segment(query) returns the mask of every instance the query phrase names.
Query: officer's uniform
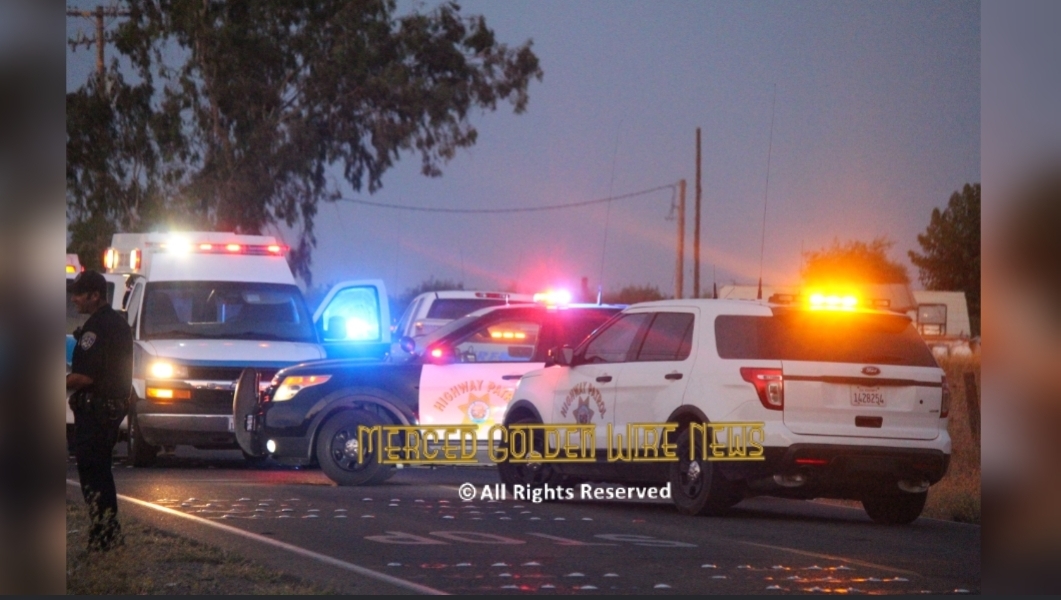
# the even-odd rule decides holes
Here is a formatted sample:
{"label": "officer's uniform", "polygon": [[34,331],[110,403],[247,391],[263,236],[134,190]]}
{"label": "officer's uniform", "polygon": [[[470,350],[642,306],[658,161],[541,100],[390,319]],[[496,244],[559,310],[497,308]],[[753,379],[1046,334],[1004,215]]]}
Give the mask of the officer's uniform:
{"label": "officer's uniform", "polygon": [[120,423],[125,416],[131,391],[133,346],[131,330],[125,319],[107,304],[97,309],[74,335],[77,341],[72,358],[71,372],[87,376],[93,380],[93,385],[73,393],[71,404],[75,419],[75,436],[74,449],[83,495],[88,505],[92,523],[89,539],[90,547],[106,549],[120,539],[120,529],[117,519],[117,501],[115,484],[111,469],[113,449],[117,441]]}

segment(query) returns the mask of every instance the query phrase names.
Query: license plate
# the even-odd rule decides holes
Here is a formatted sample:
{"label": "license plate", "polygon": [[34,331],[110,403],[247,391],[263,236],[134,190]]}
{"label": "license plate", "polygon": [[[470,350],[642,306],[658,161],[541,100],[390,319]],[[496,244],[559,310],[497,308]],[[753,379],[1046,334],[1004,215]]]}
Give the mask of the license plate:
{"label": "license plate", "polygon": [[851,404],[854,406],[866,406],[883,407],[885,404],[885,396],[880,387],[853,386],[851,393]]}

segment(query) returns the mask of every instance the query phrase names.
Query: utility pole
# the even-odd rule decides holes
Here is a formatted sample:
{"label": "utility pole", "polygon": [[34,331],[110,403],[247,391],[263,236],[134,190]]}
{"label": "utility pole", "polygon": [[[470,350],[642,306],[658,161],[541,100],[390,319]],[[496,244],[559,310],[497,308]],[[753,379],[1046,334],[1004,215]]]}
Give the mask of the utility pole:
{"label": "utility pole", "polygon": [[130,12],[126,10],[120,10],[116,7],[105,7],[99,4],[94,11],[82,10],[67,10],[66,15],[75,17],[94,18],[96,27],[96,37],[95,41],[81,39],[71,44],[75,46],[83,43],[87,46],[94,43],[97,50],[97,58],[96,63],[97,73],[101,78],[105,71],[105,65],[104,50],[106,43],[104,29],[104,17],[130,16]]}
{"label": "utility pole", "polygon": [[698,126],[696,130],[696,189],[695,208],[694,243],[693,298],[700,298],[700,256],[701,200],[702,193],[701,180],[701,130]]}
{"label": "utility pole", "polygon": [[683,296],[684,290],[684,243],[685,221],[685,205],[686,181],[682,178],[679,182],[679,191],[677,243],[677,257],[675,291],[675,298],[680,300]]}

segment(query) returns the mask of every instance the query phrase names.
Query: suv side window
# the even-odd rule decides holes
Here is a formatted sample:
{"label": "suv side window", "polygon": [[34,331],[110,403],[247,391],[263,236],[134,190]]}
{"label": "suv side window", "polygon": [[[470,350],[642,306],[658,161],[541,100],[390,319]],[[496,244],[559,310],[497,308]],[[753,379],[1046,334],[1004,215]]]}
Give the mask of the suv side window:
{"label": "suv side window", "polygon": [[690,355],[694,319],[694,315],[690,313],[657,313],[650,326],[636,358],[637,361],[678,361],[685,360]]}
{"label": "suv side window", "polygon": [[586,345],[579,363],[614,363],[625,362],[631,358],[631,349],[643,327],[652,316],[652,313],[633,313],[624,315],[603,329]]}
{"label": "suv side window", "polygon": [[462,362],[528,362],[533,358],[541,327],[539,323],[527,320],[503,320],[481,328],[465,338],[454,346],[456,357]]}

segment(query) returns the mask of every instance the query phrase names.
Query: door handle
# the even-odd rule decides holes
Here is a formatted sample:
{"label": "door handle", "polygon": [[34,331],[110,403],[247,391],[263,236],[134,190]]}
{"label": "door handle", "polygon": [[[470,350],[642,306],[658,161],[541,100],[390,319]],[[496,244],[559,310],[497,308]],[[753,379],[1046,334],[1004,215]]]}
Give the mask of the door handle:
{"label": "door handle", "polygon": [[521,379],[522,375],[518,374],[515,374],[511,375],[503,375],[501,378],[506,381],[517,380]]}
{"label": "door handle", "polygon": [[607,383],[611,381],[612,380],[612,376],[605,375],[603,376],[598,376],[596,379],[597,382],[603,383]]}
{"label": "door handle", "polygon": [[665,379],[670,380],[678,380],[682,379],[683,375],[682,373],[671,373],[665,375]]}

